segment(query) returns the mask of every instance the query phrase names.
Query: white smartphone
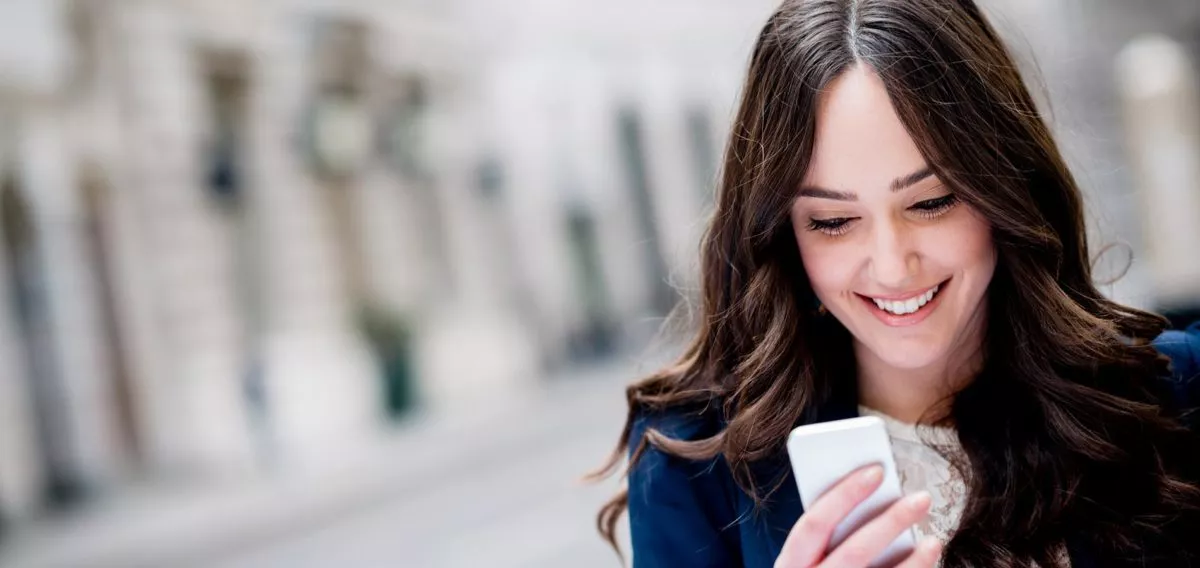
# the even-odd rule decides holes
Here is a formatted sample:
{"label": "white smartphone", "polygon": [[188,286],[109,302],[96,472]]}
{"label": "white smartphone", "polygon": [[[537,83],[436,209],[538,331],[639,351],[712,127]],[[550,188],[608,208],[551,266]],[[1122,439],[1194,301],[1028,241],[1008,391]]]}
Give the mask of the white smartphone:
{"label": "white smartphone", "polygon": [[[856,507],[835,529],[830,544],[830,550],[841,544],[847,537],[902,497],[902,491],[888,435],[883,421],[874,415],[805,425],[794,429],[788,437],[787,448],[792,468],[804,509],[809,510],[815,501],[848,475],[862,467],[877,464],[884,468],[884,477],[881,486],[870,496]],[[911,528],[906,530],[876,558],[871,567],[883,567],[895,565],[911,553],[916,543]]]}

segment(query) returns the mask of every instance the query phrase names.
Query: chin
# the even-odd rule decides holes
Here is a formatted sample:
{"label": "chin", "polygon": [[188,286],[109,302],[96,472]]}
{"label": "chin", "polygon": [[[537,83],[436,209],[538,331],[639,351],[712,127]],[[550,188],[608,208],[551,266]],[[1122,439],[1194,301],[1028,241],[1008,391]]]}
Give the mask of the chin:
{"label": "chin", "polygon": [[914,370],[926,368],[943,359],[947,351],[939,346],[935,347],[926,342],[911,345],[906,341],[890,341],[885,345],[868,346],[877,358],[889,366],[898,369],[910,369]]}

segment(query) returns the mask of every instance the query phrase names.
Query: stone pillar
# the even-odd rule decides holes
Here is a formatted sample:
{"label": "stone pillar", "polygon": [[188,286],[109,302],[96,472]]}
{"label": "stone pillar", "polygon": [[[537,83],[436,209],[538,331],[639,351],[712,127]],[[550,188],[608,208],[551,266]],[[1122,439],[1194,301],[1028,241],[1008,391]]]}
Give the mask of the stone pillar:
{"label": "stone pillar", "polygon": [[21,186],[34,228],[36,262],[44,279],[41,290],[45,303],[47,350],[46,372],[60,387],[54,394],[62,398],[57,408],[61,415],[44,417],[67,442],[65,459],[68,467],[85,487],[107,481],[116,471],[119,454],[114,428],[112,384],[100,350],[96,283],[88,271],[90,264],[84,248],[83,214],[74,166],[63,128],[61,108],[46,104],[32,103],[26,106],[20,120],[20,148]]}
{"label": "stone pillar", "polygon": [[141,265],[145,272],[143,309],[152,310],[154,338],[142,336],[141,347],[156,350],[156,376],[146,379],[147,421],[154,426],[149,449],[161,467],[186,469],[190,473],[218,475],[241,474],[256,467],[243,378],[245,357],[242,344],[233,275],[232,237],[220,210],[205,190],[199,157],[204,104],[203,72],[190,41],[188,23],[174,3],[137,1],[124,4],[118,24],[123,40],[125,107],[131,110],[125,132],[125,190],[131,195],[124,222],[136,222],[145,243]]}
{"label": "stone pillar", "polygon": [[22,510],[32,506],[44,481],[53,501],[75,500],[84,491],[101,484],[114,473],[116,457],[111,425],[108,384],[96,344],[94,283],[87,277],[81,215],[74,175],[74,157],[70,143],[71,129],[64,123],[63,94],[71,59],[70,44],[63,29],[65,4],[57,0],[17,0],[0,5],[0,18],[7,30],[0,42],[0,89],[5,93],[5,106],[15,114],[4,117],[4,172],[9,191],[7,207],[21,208],[20,247],[7,261],[12,271],[5,283],[5,323],[4,344],[5,379],[0,380],[0,414],[6,422],[0,435],[0,498],[8,508]]}
{"label": "stone pillar", "polygon": [[1124,109],[1128,150],[1137,185],[1155,297],[1154,305],[1160,311],[1189,318],[1200,317],[1200,255],[1196,252],[1200,237],[1200,94],[1195,66],[1182,46],[1166,37],[1151,36],[1134,40],[1122,50],[1116,61],[1117,78]]}
{"label": "stone pillar", "polygon": [[555,118],[550,109],[553,102],[548,94],[553,84],[552,75],[534,63],[516,60],[496,63],[487,77],[486,85],[490,115],[495,134],[497,155],[503,167],[502,206],[515,243],[518,286],[527,291],[531,301],[528,310],[547,363],[552,366],[562,362],[567,351],[567,336],[579,320],[581,309],[574,292],[563,203],[563,190],[555,155],[562,155],[561,140],[556,140]]}
{"label": "stone pillar", "polygon": [[[0,263],[0,523],[9,518],[20,519],[32,514],[40,503],[44,471],[38,446],[35,409],[32,405],[32,395],[30,391],[20,328],[17,324],[17,316],[11,308],[12,289],[11,276],[7,271],[8,259]],[[13,159],[10,137],[6,136],[1,139],[6,144],[0,160],[6,169],[0,171],[0,180],[14,179],[17,173],[11,170]],[[0,120],[0,127],[10,134],[16,129],[12,120]]]}
{"label": "stone pillar", "polygon": [[650,168],[652,189],[662,241],[661,247],[673,285],[692,286],[697,281],[692,271],[696,264],[699,237],[703,229],[701,218],[701,199],[690,154],[686,114],[692,102],[687,96],[678,73],[672,73],[673,67],[665,62],[647,64],[640,75],[644,107],[647,162]]}
{"label": "stone pillar", "polygon": [[310,170],[300,133],[314,92],[311,71],[311,28],[285,1],[263,4],[262,33],[255,48],[256,71],[249,103],[249,165],[253,215],[258,219],[264,308],[263,353],[267,410],[281,458],[296,463],[324,461],[330,452],[370,441],[380,430],[384,408],[380,391],[381,384],[372,356],[352,320],[354,314],[347,282],[337,258],[334,220],[322,192],[344,189],[319,186]]}
{"label": "stone pillar", "polygon": [[643,307],[650,292],[646,285],[645,265],[637,249],[647,245],[633,242],[632,237],[639,233],[635,217],[629,213],[635,205],[631,200],[623,163],[617,126],[619,103],[612,100],[611,84],[614,80],[595,65],[576,64],[572,66],[570,75],[564,75],[563,80],[567,87],[572,129],[570,133],[569,160],[580,187],[576,199],[579,204],[587,207],[595,220],[595,230],[600,256],[601,286],[609,304],[610,316],[618,326],[644,317]]}
{"label": "stone pillar", "polygon": [[[30,404],[31,395],[26,384],[26,368],[18,363],[22,356],[15,330],[8,325],[13,316],[5,307],[0,314],[4,323],[0,333],[0,398],[0,523],[7,518],[22,518],[32,514],[40,503],[43,477],[44,473],[36,437],[34,409]],[[7,295],[10,291],[6,281],[0,288],[0,292]],[[7,276],[0,273],[0,278]]]}
{"label": "stone pillar", "polygon": [[[477,139],[471,132],[479,121],[471,116],[464,95],[451,88],[436,92],[430,119],[432,165],[441,219],[453,293],[441,301],[429,314],[418,341],[418,356],[423,389],[434,406],[451,407],[470,401],[485,400],[497,394],[530,388],[540,377],[538,346],[524,319],[518,317],[511,293],[511,266],[505,265],[507,254],[502,224],[501,196],[486,197],[475,167],[481,157]],[[501,189],[510,197],[512,187]],[[550,219],[534,223],[554,224]]]}
{"label": "stone pillar", "polygon": [[[610,341],[644,340],[646,332],[658,327],[647,307],[652,304],[656,286],[645,258],[653,252],[654,243],[646,240],[635,209],[638,205],[630,184],[628,156],[620,121],[629,97],[614,95],[613,86],[621,78],[611,76],[605,67],[583,62],[573,62],[569,69],[558,74],[555,83],[563,87],[567,142],[558,161],[568,165],[568,174],[575,185],[570,206],[583,208],[592,219],[599,257],[599,281],[590,284],[593,293],[602,295],[607,312],[605,324],[612,327]],[[586,307],[577,293],[577,309]],[[589,317],[585,310],[580,310],[579,321]],[[641,132],[645,134],[645,117],[641,116]]]}

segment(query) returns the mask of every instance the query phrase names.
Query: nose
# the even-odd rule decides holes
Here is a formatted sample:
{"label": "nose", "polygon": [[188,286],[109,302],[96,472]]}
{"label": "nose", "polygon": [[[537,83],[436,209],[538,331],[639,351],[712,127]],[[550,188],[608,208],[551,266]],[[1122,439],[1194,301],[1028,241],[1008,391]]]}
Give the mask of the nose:
{"label": "nose", "polygon": [[883,287],[902,290],[911,285],[919,271],[920,258],[915,246],[911,230],[905,228],[903,224],[889,221],[877,224],[877,230],[874,235],[869,267],[871,278]]}

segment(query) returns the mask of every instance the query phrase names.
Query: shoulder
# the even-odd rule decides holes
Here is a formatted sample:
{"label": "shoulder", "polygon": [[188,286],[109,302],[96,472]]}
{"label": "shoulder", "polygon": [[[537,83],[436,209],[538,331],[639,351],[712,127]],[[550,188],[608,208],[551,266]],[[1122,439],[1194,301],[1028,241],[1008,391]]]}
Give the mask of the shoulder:
{"label": "shoulder", "polygon": [[1162,353],[1171,359],[1173,376],[1178,380],[1190,381],[1200,374],[1200,322],[1196,322],[1184,330],[1170,330],[1166,331],[1154,340],[1154,346]]}
{"label": "shoulder", "polygon": [[1200,321],[1184,330],[1168,330],[1154,340],[1153,345],[1161,353],[1170,359],[1170,385],[1178,404],[1185,410],[1200,407]]}
{"label": "shoulder", "polygon": [[662,409],[642,408],[635,410],[631,429],[631,449],[636,447],[636,443],[644,433],[652,429],[674,439],[693,441],[707,438],[719,433],[723,427],[722,403],[715,399],[706,403],[695,403]]}
{"label": "shoulder", "polygon": [[[649,443],[644,434],[652,430],[672,440],[697,441],[708,439],[719,434],[725,426],[720,410],[720,403],[715,401],[707,405],[693,405],[662,410],[643,410],[636,412],[629,438],[630,458],[637,457],[630,465],[628,480],[632,508],[636,507],[635,499],[640,499],[643,504],[668,504],[677,506],[684,502],[693,502],[710,520],[729,522],[732,514],[735,488],[732,475],[722,454],[703,459],[691,459],[674,455]],[[676,511],[675,506],[663,511]]]}
{"label": "shoulder", "polygon": [[638,450],[650,429],[675,440],[697,441],[710,438],[721,431],[723,424],[717,409],[701,406],[652,411],[644,410],[635,413],[629,436],[631,457],[635,456],[628,473],[628,499],[631,535],[636,567],[701,566],[722,566],[736,564],[739,553],[735,511],[737,506],[732,477],[720,453],[709,459],[692,460],[670,454],[646,442],[644,448]]}
{"label": "shoulder", "polygon": [[629,478],[631,489],[637,489],[632,485],[662,485],[686,481],[690,484],[703,481],[702,477],[717,474],[715,466],[724,462],[720,455],[704,460],[691,460],[672,455],[650,443],[646,436],[651,430],[670,439],[684,441],[700,441],[718,435],[724,426],[720,411],[720,403],[715,401],[708,404],[700,404],[661,409],[640,409],[635,412],[630,430],[628,442],[630,457],[636,459],[631,465]]}

